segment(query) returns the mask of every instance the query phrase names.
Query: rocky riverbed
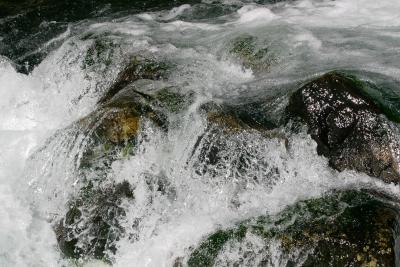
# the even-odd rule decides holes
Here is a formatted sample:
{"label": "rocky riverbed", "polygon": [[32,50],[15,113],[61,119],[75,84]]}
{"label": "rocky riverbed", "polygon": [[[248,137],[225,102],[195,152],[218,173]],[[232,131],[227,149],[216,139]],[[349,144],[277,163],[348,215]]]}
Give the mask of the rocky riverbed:
{"label": "rocky riverbed", "polygon": [[0,266],[365,266],[397,266],[399,261],[398,232],[400,206],[400,104],[398,47],[400,43],[400,5],[388,0],[377,3],[370,0],[352,2],[344,0],[252,1],[88,1],[0,1],[0,135],[0,215]]}

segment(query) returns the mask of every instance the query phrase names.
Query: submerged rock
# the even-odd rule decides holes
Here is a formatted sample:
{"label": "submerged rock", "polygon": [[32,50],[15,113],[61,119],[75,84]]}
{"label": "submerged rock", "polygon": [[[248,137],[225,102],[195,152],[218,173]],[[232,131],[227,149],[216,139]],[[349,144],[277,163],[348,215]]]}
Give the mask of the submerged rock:
{"label": "submerged rock", "polygon": [[[230,148],[237,147],[238,151],[246,142],[245,137],[240,135],[255,134],[267,138],[276,138],[287,142],[286,137],[280,131],[276,129],[276,124],[265,116],[261,103],[252,103],[239,105],[207,103],[200,108],[207,119],[207,128],[204,134],[199,137],[193,149],[193,155],[197,149],[200,149],[198,161],[203,169],[200,173],[204,172],[211,167],[221,163],[224,156]],[[240,170],[246,165],[243,161],[245,161],[243,157],[247,157],[252,155],[240,155],[231,165],[237,165]]]}
{"label": "submerged rock", "polygon": [[266,114],[267,105],[262,101],[254,101],[237,104],[238,103],[225,103],[221,104],[211,103],[204,104],[200,110],[206,114],[209,126],[214,125],[219,125],[220,127],[232,130],[246,130],[253,129],[262,132],[266,132],[271,130],[277,128],[276,121],[270,118],[270,114]]}
{"label": "submerged rock", "polygon": [[76,125],[85,136],[77,170],[80,180],[77,186],[81,186],[74,198],[69,201],[67,211],[61,220],[56,222],[55,229],[60,249],[66,257],[75,258],[92,258],[110,260],[116,251],[115,242],[123,236],[124,230],[119,223],[125,219],[126,214],[122,205],[124,201],[132,201],[134,198],[131,186],[128,182],[117,183],[108,177],[112,163],[117,160],[134,154],[141,128],[146,121],[162,131],[167,128],[166,117],[154,103],[155,99],[148,95],[132,90],[120,92],[94,112],[86,117],[78,121]]}
{"label": "submerged rock", "polygon": [[193,103],[194,99],[194,94],[193,92],[181,93],[173,87],[165,87],[160,90],[156,91],[153,95],[153,96],[156,100],[159,103],[157,104],[168,111],[168,112],[175,113],[179,112],[183,110]]}
{"label": "submerged rock", "polygon": [[233,188],[234,192],[230,201],[230,205],[236,207],[241,204],[238,198],[241,192],[252,186],[261,186],[268,190],[281,179],[279,170],[281,162],[278,162],[266,152],[270,149],[283,156],[287,151],[287,138],[282,129],[275,129],[273,124],[266,120],[257,122],[254,117],[250,116],[251,109],[249,108],[247,113],[244,112],[245,107],[229,105],[219,105],[210,103],[202,107],[207,124],[203,133],[199,136],[194,145],[191,156],[187,162],[195,177],[197,176],[206,182],[218,184],[227,184]]}
{"label": "submerged rock", "polygon": [[232,40],[230,50],[229,49],[230,54],[237,58],[244,67],[252,69],[255,73],[259,73],[264,72],[269,70],[271,66],[277,59],[271,54],[270,49],[267,45],[258,45],[257,37],[250,35],[242,35]]}
{"label": "submerged rock", "polygon": [[363,91],[362,83],[354,78],[333,71],[305,85],[294,93],[291,97],[287,108],[287,112],[291,118],[298,117],[308,125],[311,136],[318,143],[318,153],[328,157],[330,165],[337,170],[353,169],[381,179],[385,181],[398,183],[400,179],[400,144],[397,138],[398,133],[397,126],[388,120],[381,108],[370,98]]}
{"label": "submerged rock", "polygon": [[99,109],[78,121],[78,125],[87,136],[87,140],[81,160],[83,166],[91,166],[91,162],[95,162],[102,158],[110,159],[117,154],[122,152],[124,155],[129,154],[136,145],[137,138],[144,122],[149,122],[157,128],[164,131],[168,129],[168,122],[166,112],[167,109],[160,105],[158,100],[153,96],[138,91],[133,88],[127,87],[122,89],[108,101],[99,107]]}
{"label": "submerged rock", "polygon": [[137,57],[134,57],[128,65],[124,70],[120,72],[115,83],[99,101],[101,105],[109,100],[120,91],[124,88],[131,83],[140,79],[158,80],[166,77],[168,66],[165,62],[159,62],[149,59]]}
{"label": "submerged rock", "polygon": [[91,181],[86,187],[82,188],[78,197],[69,203],[69,209],[64,219],[59,222],[55,229],[59,247],[66,257],[77,258],[84,258],[84,257],[109,260],[112,253],[116,251],[115,243],[124,234],[124,229],[119,222],[126,216],[125,210],[121,206],[124,200],[130,201],[134,198],[132,189],[129,183],[125,181],[117,184],[108,184],[100,186],[95,186]]}
{"label": "submerged rock", "polygon": [[220,230],[210,235],[192,252],[187,261],[188,266],[281,266],[395,266],[395,238],[394,234],[398,213],[394,206],[369,194],[355,191],[346,191],[344,192],[335,192],[319,199],[313,199],[300,202],[293,206],[289,207],[276,216],[272,217],[261,217],[240,223],[237,227],[225,230]]}
{"label": "submerged rock", "polygon": [[112,163],[135,153],[137,144],[137,140],[140,133],[140,125],[143,120],[150,120],[149,115],[138,110],[131,106],[119,108],[111,107],[105,107],[78,122],[79,127],[83,129],[86,138],[83,143],[82,152],[78,161],[77,172],[79,179],[77,193],[67,204],[68,208],[62,219],[55,222],[55,230],[60,249],[67,258],[92,258],[110,260],[112,255],[116,251],[115,242],[123,236],[124,230],[119,223],[125,219],[126,214],[122,205],[124,201],[133,201],[133,192],[129,182],[115,183],[108,176]]}
{"label": "submerged rock", "polygon": [[[82,65],[82,69],[90,70],[95,71],[99,73],[105,73],[106,70],[109,69],[113,62],[113,58],[114,54],[118,51],[119,45],[116,41],[111,38],[104,36],[94,36],[93,43],[89,47],[83,60]],[[82,38],[84,40],[89,39],[90,33]]]}
{"label": "submerged rock", "polygon": [[[191,95],[180,94],[175,88],[165,87],[145,94],[140,86],[146,82],[118,88],[129,82],[133,74],[129,72],[126,79],[118,81],[111,90],[119,89],[107,95],[111,98],[101,104],[98,109],[79,121],[75,125],[85,137],[83,142],[77,168],[80,179],[78,186],[81,187],[74,198],[69,201],[67,211],[60,221],[55,222],[55,229],[60,249],[67,258],[94,258],[110,261],[116,250],[115,244],[124,234],[124,230],[119,223],[125,219],[126,214],[122,204],[126,201],[133,201],[134,197],[131,186],[128,182],[116,183],[108,176],[112,163],[135,153],[142,127],[153,127],[163,132],[168,129],[167,114],[177,112],[186,107],[191,100]],[[175,190],[162,176],[158,177],[146,176],[146,182],[151,189],[166,195],[172,200],[175,196]],[[147,75],[157,78],[156,74],[143,72],[140,77]]]}

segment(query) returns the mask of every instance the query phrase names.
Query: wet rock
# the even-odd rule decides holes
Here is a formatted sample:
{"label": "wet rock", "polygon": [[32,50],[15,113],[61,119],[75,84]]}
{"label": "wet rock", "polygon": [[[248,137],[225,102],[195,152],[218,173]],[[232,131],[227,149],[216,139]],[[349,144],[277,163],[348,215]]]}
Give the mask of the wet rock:
{"label": "wet rock", "polygon": [[103,165],[110,165],[112,161],[121,156],[126,156],[132,154],[137,142],[137,138],[140,133],[140,129],[145,121],[150,122],[155,127],[163,131],[167,130],[168,126],[167,118],[165,114],[156,104],[154,98],[149,95],[133,90],[123,90],[121,91],[97,110],[86,117],[80,120],[77,124],[86,137],[87,141],[83,150],[80,167],[90,168],[95,163],[103,162]]}
{"label": "wet rock", "polygon": [[161,89],[154,93],[154,97],[161,107],[165,108],[168,112],[175,113],[179,112],[183,110],[193,103],[194,99],[194,93],[192,92],[182,93],[177,90],[177,88],[171,87],[167,87]]}
{"label": "wet rock", "polygon": [[109,260],[112,254],[116,252],[115,242],[119,240],[124,233],[124,229],[120,223],[126,215],[125,211],[121,206],[123,201],[130,201],[134,198],[132,189],[129,183],[125,181],[124,182],[115,184],[115,183],[104,185],[97,187],[90,181],[86,187],[82,188],[78,197],[69,203],[69,209],[64,218],[55,228],[56,235],[60,249],[66,257],[75,258],[82,258],[84,257]]}
{"label": "wet rock", "polygon": [[[76,195],[69,201],[67,211],[61,220],[55,223],[55,230],[60,249],[67,258],[92,258],[110,260],[116,249],[115,244],[124,234],[124,230],[120,223],[124,220],[126,215],[123,205],[124,201],[133,201],[133,192],[131,186],[128,182],[116,183],[108,175],[113,162],[134,154],[141,128],[146,121],[156,128],[162,131],[166,128],[166,118],[154,103],[155,99],[147,94],[128,89],[115,95],[91,114],[77,122],[76,126],[85,137],[83,141],[77,171],[80,179],[76,186],[80,186]],[[163,190],[173,197],[173,191],[161,178],[154,183],[158,186],[159,190]]]}
{"label": "wet rock", "polygon": [[[338,266],[395,266],[395,234],[398,216],[397,208],[380,200],[368,194],[351,191],[321,199],[305,201],[306,213],[302,215],[315,217],[310,221],[298,219],[280,235],[283,249],[288,252],[296,246],[304,250],[312,249],[301,266],[314,266],[329,263]],[[343,205],[349,205],[345,209]]]}
{"label": "wet rock", "polygon": [[234,104],[217,104],[212,102],[203,105],[201,109],[204,113],[207,119],[207,128],[205,134],[199,138],[194,149],[199,145],[202,139],[214,139],[205,142],[207,143],[211,142],[216,144],[216,146],[210,147],[207,145],[202,149],[207,148],[211,154],[204,157],[209,159],[212,165],[217,163],[216,155],[218,151],[224,150],[228,136],[234,136],[241,133],[248,132],[255,132],[262,135],[267,138],[277,138],[286,140],[286,137],[281,134],[274,121],[268,119],[265,113],[261,102],[255,102],[238,105]]}
{"label": "wet rock", "polygon": [[115,83],[99,101],[99,104],[103,104],[109,100],[120,91],[124,88],[131,83],[140,79],[158,80],[164,78],[167,74],[168,65],[163,62],[158,62],[151,59],[142,58],[138,57],[134,57],[123,71],[121,71],[117,78]]}
{"label": "wet rock", "polygon": [[[104,72],[111,66],[113,61],[113,57],[116,52],[117,48],[119,48],[119,44],[116,43],[112,38],[100,36],[95,36],[93,42],[87,51],[82,64],[82,69],[90,70],[94,70],[98,72]],[[85,36],[81,39],[86,39],[91,36]],[[95,65],[99,65],[98,67]]]}
{"label": "wet rock", "polygon": [[287,109],[290,118],[298,117],[308,125],[311,136],[318,143],[318,153],[328,157],[330,165],[337,170],[353,169],[381,179],[385,181],[398,183],[400,179],[399,165],[400,161],[400,144],[397,138],[398,133],[397,126],[385,117],[382,108],[373,101],[363,90],[363,83],[350,76],[335,72],[332,72],[306,84],[292,95]]}
{"label": "wet rock", "polygon": [[244,35],[234,38],[230,45],[229,53],[239,60],[244,67],[252,69],[255,73],[259,73],[263,72],[268,71],[271,66],[276,60],[272,54],[269,47],[267,45],[258,43],[257,37],[249,35]]}
{"label": "wet rock", "polygon": [[[124,230],[120,223],[124,220],[126,215],[123,205],[123,201],[133,201],[134,197],[131,186],[128,182],[116,183],[108,176],[113,162],[134,154],[141,128],[146,121],[148,126],[164,131],[168,128],[166,113],[171,112],[177,112],[187,106],[188,97],[173,88],[162,87],[162,89],[144,93],[145,89],[139,87],[144,83],[140,83],[133,86],[126,86],[114,93],[110,99],[100,105],[98,109],[84,118],[78,121],[75,125],[80,133],[85,136],[79,157],[77,169],[80,180],[76,186],[80,186],[76,195],[69,201],[67,211],[60,221],[55,222],[55,230],[60,249],[67,258],[94,258],[110,261],[116,250],[115,244],[124,234]],[[169,199],[173,200],[176,196],[175,190],[164,175],[155,176],[149,175],[143,176],[150,190],[165,195]],[[123,86],[120,81],[117,86]]]}
{"label": "wet rock", "polygon": [[276,122],[269,117],[265,110],[266,106],[263,101],[252,101],[238,104],[234,103],[226,103],[222,104],[210,103],[204,104],[200,109],[206,114],[209,125],[217,125],[234,130],[239,130],[252,129],[260,131],[260,132],[267,131],[277,128]]}
{"label": "wet rock", "polygon": [[[353,191],[335,192],[321,198],[302,201],[286,209],[276,216],[270,217],[260,217],[241,223],[236,227],[230,229],[217,231],[208,237],[194,250],[187,260],[188,266],[233,266],[237,265],[250,266],[273,266],[277,264],[281,266],[395,266],[395,234],[398,216],[397,208],[386,201],[363,192]],[[249,247],[253,249],[248,253],[246,252]],[[230,257],[231,253],[236,253],[234,257]]]}
{"label": "wet rock", "polygon": [[234,188],[235,192],[232,196],[230,204],[235,207],[241,205],[238,197],[245,189],[256,185],[261,186],[268,190],[279,181],[280,177],[279,169],[280,165],[265,152],[270,149],[275,150],[284,157],[287,147],[287,138],[281,129],[272,129],[273,125],[264,121],[265,124],[259,124],[254,121],[255,117],[250,116],[246,113],[238,106],[218,105],[214,103],[210,103],[202,107],[207,123],[205,130],[198,138],[192,149],[192,153],[187,163],[193,171],[193,175],[211,183],[222,184],[228,184]]}

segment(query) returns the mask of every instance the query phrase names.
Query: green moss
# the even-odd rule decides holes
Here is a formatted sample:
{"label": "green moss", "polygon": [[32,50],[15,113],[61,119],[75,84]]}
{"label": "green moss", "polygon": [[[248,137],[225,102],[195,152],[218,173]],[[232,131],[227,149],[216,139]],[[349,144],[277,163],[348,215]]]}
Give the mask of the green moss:
{"label": "green moss", "polygon": [[[103,65],[103,67],[108,68],[112,63],[112,59],[116,49],[118,45],[113,42],[113,41],[108,39],[104,37],[97,37],[87,51],[84,59],[82,64],[82,68],[85,69],[93,68],[97,65]],[[85,36],[88,38],[91,36]]]}
{"label": "green moss", "polygon": [[213,266],[215,259],[226,243],[231,240],[236,240],[240,241],[245,237],[248,229],[246,225],[240,224],[236,229],[224,230],[220,230],[210,236],[192,253],[190,258],[188,261],[188,266],[193,267],[201,266],[204,267],[209,266]]}
{"label": "green moss", "polygon": [[134,146],[133,146],[131,142],[128,142],[124,147],[122,151],[122,155],[123,157],[127,157],[128,155],[132,155]]}
{"label": "green moss", "polygon": [[271,65],[275,59],[271,54],[268,47],[265,46],[259,47],[257,43],[257,38],[253,36],[249,35],[245,35],[237,37],[233,40],[229,52],[240,60],[244,66],[251,69],[256,72],[266,71]]}
{"label": "green moss", "polygon": [[237,230],[235,229],[225,230],[221,230],[209,236],[206,240],[201,243],[199,247],[194,250],[190,257],[188,261],[188,266],[193,267],[204,267],[213,266],[216,258],[226,243],[231,240],[237,240],[244,237],[247,231],[246,227],[242,227]]}
{"label": "green moss", "polygon": [[247,233],[251,233],[262,238],[267,246],[271,240],[278,240],[281,244],[281,249],[286,258],[294,251],[300,251],[306,261],[295,259],[302,266],[358,266],[367,265],[374,262],[386,267],[394,264],[394,245],[393,228],[396,222],[397,212],[389,205],[366,193],[355,191],[347,191],[345,192],[335,192],[321,198],[302,201],[284,210],[276,216],[263,216],[240,223],[237,227],[219,231],[211,235],[191,254],[188,262],[189,266],[213,266],[216,258],[221,252],[225,244],[230,240],[240,243]]}
{"label": "green moss", "polygon": [[193,102],[193,94],[191,93],[185,94],[181,94],[175,91],[174,92],[174,88],[165,88],[156,92],[154,98],[158,101],[165,107],[166,107],[169,112],[171,112],[175,113],[181,111],[186,107]]}
{"label": "green moss", "polygon": [[240,36],[233,40],[233,45],[231,49],[230,48],[230,53],[238,55],[242,57],[249,58],[250,58],[254,57],[256,46],[255,41],[256,43],[256,39],[254,36],[246,35],[244,36]]}

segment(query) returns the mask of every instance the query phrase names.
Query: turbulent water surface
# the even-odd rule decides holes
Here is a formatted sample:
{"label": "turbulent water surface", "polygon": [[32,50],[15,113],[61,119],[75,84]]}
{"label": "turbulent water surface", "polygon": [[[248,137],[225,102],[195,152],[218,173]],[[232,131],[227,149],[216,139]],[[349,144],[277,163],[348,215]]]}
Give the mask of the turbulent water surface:
{"label": "turbulent water surface", "polygon": [[[351,170],[339,172],[329,167],[327,158],[317,154],[316,144],[305,130],[294,133],[283,126],[278,131],[286,138],[267,138],[255,131],[234,132],[220,140],[213,140],[205,118],[198,109],[206,102],[233,102],[254,97],[274,99],[274,104],[270,111],[272,120],[287,103],[286,95],[305,81],[332,70],[345,70],[384,87],[394,108],[398,107],[400,67],[400,2],[391,0],[339,0],[257,1],[235,0],[213,1],[203,0],[202,2],[180,3],[149,9],[136,9],[131,12],[124,9],[110,10],[75,18],[53,31],[49,28],[60,24],[55,20],[44,21],[33,31],[37,39],[27,34],[23,36],[3,30],[0,39],[0,142],[0,266],[75,266],[76,262],[63,257],[59,250],[54,225],[66,213],[68,200],[77,195],[82,182],[78,167],[87,139],[85,133],[70,125],[97,109],[97,102],[114,82],[128,59],[138,55],[171,65],[167,81],[160,82],[179,89],[182,94],[191,94],[192,100],[184,112],[169,114],[169,132],[164,132],[150,123],[141,125],[136,152],[129,156],[118,157],[105,169],[92,170],[92,175],[100,175],[109,181],[128,181],[133,188],[134,198],[120,203],[126,214],[119,223],[125,232],[115,243],[117,251],[111,254],[108,261],[85,261],[78,264],[93,266],[179,266],[187,261],[190,253],[205,237],[219,229],[226,229],[241,221],[263,215],[274,215],[298,201],[317,197],[333,189],[353,188],[372,188],[393,196],[400,196],[399,187]],[[252,48],[264,51],[262,63],[247,63],[232,56],[234,42],[241,39],[251,40]],[[204,146],[206,142],[221,142],[225,144],[218,163],[213,165],[200,160],[198,146]],[[231,266],[244,252],[231,243],[214,263],[220,266]],[[168,189],[161,193],[150,186],[149,180],[163,183]],[[256,251],[258,244],[257,238],[248,236],[248,249]],[[24,14],[0,18],[2,29],[11,20]],[[244,155],[247,163],[244,172],[237,162]],[[256,266],[257,257],[251,262],[241,261],[243,266]],[[280,250],[271,245],[269,253],[277,256]],[[285,266],[281,260],[273,262],[273,256],[270,265]]]}

